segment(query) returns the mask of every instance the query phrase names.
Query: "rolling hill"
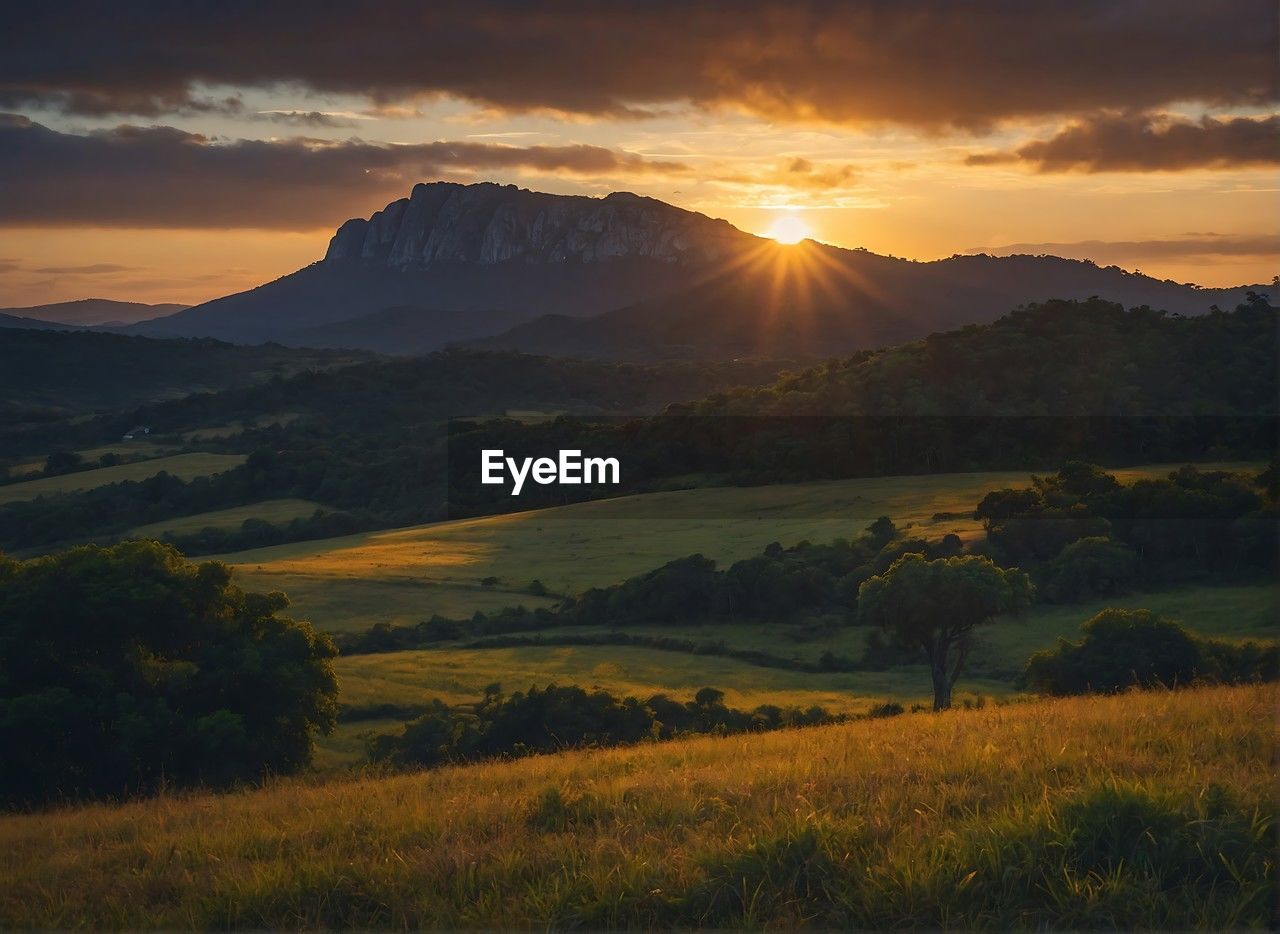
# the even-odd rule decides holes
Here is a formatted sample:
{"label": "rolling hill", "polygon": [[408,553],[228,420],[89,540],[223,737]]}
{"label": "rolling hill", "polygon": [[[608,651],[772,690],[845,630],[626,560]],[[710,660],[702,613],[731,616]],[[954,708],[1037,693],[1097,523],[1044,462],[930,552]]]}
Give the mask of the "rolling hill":
{"label": "rolling hill", "polygon": [[24,307],[0,308],[0,326],[32,326],[22,324],[6,325],[3,319],[9,317],[80,327],[124,326],[176,313],[190,306],[174,303],[148,304],[97,298],[78,300]]}
{"label": "rolling hill", "polygon": [[13,928],[404,928],[723,928],[811,926],[822,929],[1118,928],[1223,929],[1267,927],[1275,899],[1272,788],[1274,686],[1248,686],[1047,701],[729,737],[706,737],[464,766],[403,775],[281,781],[259,790],[227,795],[186,794],[121,804],[92,804],[0,818],[0,924]]}
{"label": "rolling hill", "polygon": [[808,242],[791,246],[761,244],[737,266],[675,294],[656,298],[590,318],[547,315],[475,344],[486,348],[620,360],[707,359],[746,356],[821,358],[912,341],[936,332],[995,321],[999,310],[1052,299],[1083,300],[1099,295],[1128,307],[1146,305],[1181,315],[1203,315],[1213,304],[1231,308],[1245,300],[1248,289],[1201,289],[1081,261],[1048,256],[958,256],[934,262],[917,262]]}

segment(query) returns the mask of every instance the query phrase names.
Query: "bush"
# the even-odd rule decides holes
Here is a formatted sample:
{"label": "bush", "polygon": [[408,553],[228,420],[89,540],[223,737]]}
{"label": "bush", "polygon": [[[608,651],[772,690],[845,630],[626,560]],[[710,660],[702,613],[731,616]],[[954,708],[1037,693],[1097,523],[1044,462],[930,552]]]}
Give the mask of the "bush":
{"label": "bush", "polygon": [[21,563],[0,556],[0,755],[0,801],[29,804],[47,799],[146,792],[164,783],[224,785],[297,770],[309,764],[314,731],[333,727],[337,687],[330,660],[336,652],[332,643],[309,626],[275,615],[288,605],[284,594],[247,594],[231,583],[231,571],[221,563],[192,564],[170,547],[154,542],[131,542],[109,548],[83,547]]}
{"label": "bush", "polygon": [[1087,537],[1067,545],[1058,556],[1048,563],[1040,575],[1040,592],[1050,602],[1060,603],[1080,601],[1095,596],[1108,596],[1128,592],[1135,584],[1138,573],[1138,557],[1132,549],[1103,537]]}
{"label": "bush", "polygon": [[1061,638],[1056,648],[1036,653],[1029,659],[1021,680],[1022,686],[1053,695],[1117,692],[1132,687],[1184,687],[1198,679],[1233,683],[1256,680],[1272,680],[1276,677],[1277,647],[1263,647],[1253,643],[1234,644],[1197,637],[1175,621],[1165,620],[1146,610],[1105,609],[1082,624],[1083,639],[1075,644]]}

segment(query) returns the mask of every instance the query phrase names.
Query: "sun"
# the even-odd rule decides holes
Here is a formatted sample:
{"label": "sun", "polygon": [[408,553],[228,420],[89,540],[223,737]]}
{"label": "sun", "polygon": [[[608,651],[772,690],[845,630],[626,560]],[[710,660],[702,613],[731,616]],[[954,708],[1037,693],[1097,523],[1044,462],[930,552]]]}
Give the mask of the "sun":
{"label": "sun", "polygon": [[795,244],[811,236],[811,231],[807,224],[796,214],[790,212],[778,216],[773,222],[765,235],[781,244]]}

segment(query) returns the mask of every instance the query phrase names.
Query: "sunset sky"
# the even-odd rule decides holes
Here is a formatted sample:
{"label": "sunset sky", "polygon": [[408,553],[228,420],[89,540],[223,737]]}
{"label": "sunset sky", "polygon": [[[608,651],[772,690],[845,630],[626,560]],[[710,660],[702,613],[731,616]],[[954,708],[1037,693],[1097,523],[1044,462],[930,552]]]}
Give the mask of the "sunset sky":
{"label": "sunset sky", "polygon": [[0,306],[94,297],[194,303],[262,283],[321,257],[333,229],[350,216],[366,216],[423,180],[498,181],[564,194],[633,190],[767,234],[779,223],[834,244],[925,260],[971,251],[1058,253],[1208,286],[1269,282],[1280,269],[1280,120],[1277,116],[1277,15],[1274,0],[1117,0],[1113,2],[885,2],[849,3],[431,3],[387,2],[372,7],[239,3],[57,3],[7,8],[0,23]]}

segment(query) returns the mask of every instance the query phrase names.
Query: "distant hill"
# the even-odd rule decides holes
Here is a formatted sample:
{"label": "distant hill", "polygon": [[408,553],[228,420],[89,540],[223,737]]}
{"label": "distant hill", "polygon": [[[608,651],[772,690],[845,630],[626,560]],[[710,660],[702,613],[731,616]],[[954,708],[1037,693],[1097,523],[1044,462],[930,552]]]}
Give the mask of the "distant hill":
{"label": "distant hill", "polygon": [[1250,288],[1202,289],[1082,261],[1046,256],[959,256],[928,263],[887,257],[860,250],[847,250],[808,241],[795,246],[762,245],[742,264],[679,292],[586,319],[555,315],[545,316],[474,344],[486,348],[615,360],[720,359],[744,356],[819,358],[893,345],[971,324],[988,324],[1013,306],[1053,299],[1083,300],[1097,295],[1130,306],[1146,305],[1184,315],[1204,314],[1214,305],[1231,308],[1245,301]]}
{"label": "distant hill", "polygon": [[44,321],[36,319],[0,313],[0,328],[9,328],[43,330],[67,330],[74,329],[74,326]]}
{"label": "distant hill", "polygon": [[24,307],[0,308],[0,326],[17,327],[32,326],[24,323],[8,323],[5,318],[13,317],[41,322],[83,327],[118,326],[128,325],[176,313],[190,306],[174,303],[148,304],[97,298]]}
{"label": "distant hill", "polygon": [[267,284],[130,327],[132,333],[163,337],[209,336],[233,342],[364,348],[393,353],[422,353],[459,342],[535,353],[626,360],[822,357],[901,342],[971,323],[988,323],[1012,306],[1055,298],[1085,299],[1096,294],[1132,307],[1145,304],[1188,315],[1241,303],[1248,289],[1203,289],[1080,261],[1047,256],[958,256],[934,262],[917,262],[814,243],[781,246],[695,212],[625,192],[598,198],[553,195],[493,184],[417,184],[410,195],[365,218],[350,219],[336,230],[324,259]]}

